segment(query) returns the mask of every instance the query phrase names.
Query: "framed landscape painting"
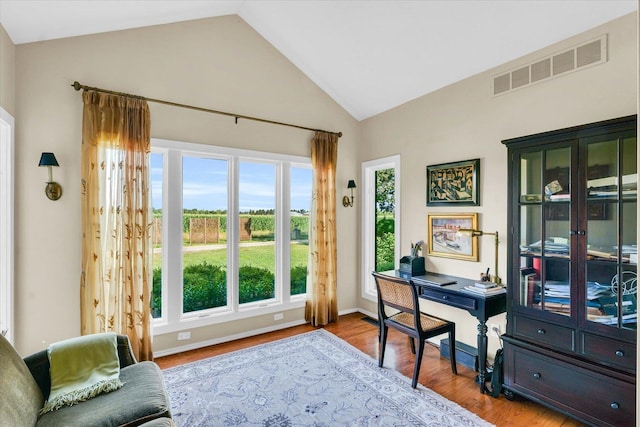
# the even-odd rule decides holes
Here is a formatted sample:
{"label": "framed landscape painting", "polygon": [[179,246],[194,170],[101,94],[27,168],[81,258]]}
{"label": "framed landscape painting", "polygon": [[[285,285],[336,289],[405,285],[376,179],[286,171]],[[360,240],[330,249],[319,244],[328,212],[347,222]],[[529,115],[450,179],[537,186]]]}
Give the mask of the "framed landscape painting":
{"label": "framed landscape painting", "polygon": [[428,214],[428,255],[472,261],[478,261],[478,252],[477,239],[469,236],[463,236],[458,234],[458,230],[463,229],[477,229],[478,213],[459,213],[455,214]]}
{"label": "framed landscape painting", "polygon": [[427,182],[426,201],[426,206],[453,205],[480,205],[480,158],[458,162],[430,165],[426,167]]}

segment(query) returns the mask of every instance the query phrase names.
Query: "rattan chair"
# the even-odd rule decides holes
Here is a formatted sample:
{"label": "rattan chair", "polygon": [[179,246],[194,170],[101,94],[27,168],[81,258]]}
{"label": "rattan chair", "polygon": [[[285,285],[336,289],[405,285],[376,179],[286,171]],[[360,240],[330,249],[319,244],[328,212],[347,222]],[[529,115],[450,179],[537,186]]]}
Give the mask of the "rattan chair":
{"label": "rattan chair", "polygon": [[[378,298],[379,344],[379,367],[383,366],[386,343],[389,326],[409,336],[412,353],[416,355],[412,383],[412,388],[416,388],[426,339],[447,333],[452,349],[455,349],[455,323],[422,313],[419,308],[417,287],[409,280],[383,275],[373,272],[376,283]],[[455,350],[452,350],[450,359],[453,374],[457,374]],[[416,354],[415,341],[418,340],[418,349]],[[387,313],[387,309],[393,309],[393,314]]]}

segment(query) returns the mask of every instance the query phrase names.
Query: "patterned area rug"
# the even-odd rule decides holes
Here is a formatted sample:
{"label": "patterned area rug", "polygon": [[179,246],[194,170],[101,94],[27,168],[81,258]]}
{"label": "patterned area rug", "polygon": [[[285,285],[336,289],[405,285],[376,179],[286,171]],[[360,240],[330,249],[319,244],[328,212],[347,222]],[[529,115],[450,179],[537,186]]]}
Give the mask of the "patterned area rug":
{"label": "patterned area rug", "polygon": [[415,390],[410,387],[411,379],[387,368],[378,368],[377,361],[325,330],[319,330],[169,369],[163,371],[171,402],[173,415],[177,426],[263,426],[271,427],[304,426],[324,427],[347,426],[492,426],[474,414],[421,385]]}

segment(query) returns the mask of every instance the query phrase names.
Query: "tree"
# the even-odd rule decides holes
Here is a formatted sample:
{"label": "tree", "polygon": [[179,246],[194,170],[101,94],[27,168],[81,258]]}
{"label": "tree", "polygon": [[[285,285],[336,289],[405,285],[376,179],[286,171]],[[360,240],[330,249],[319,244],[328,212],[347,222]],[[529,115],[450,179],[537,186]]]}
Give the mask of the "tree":
{"label": "tree", "polygon": [[395,172],[393,168],[385,169],[376,171],[376,203],[378,211],[386,213],[393,213],[395,210]]}

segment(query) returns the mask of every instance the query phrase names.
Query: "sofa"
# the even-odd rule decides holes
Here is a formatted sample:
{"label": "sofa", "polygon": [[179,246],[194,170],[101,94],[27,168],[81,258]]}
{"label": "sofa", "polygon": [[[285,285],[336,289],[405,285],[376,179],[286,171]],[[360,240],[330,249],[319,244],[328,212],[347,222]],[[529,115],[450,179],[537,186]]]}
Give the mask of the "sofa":
{"label": "sofa", "polygon": [[120,379],[124,385],[117,390],[102,394],[72,406],[68,406],[40,415],[40,411],[48,397],[51,386],[49,374],[49,360],[46,349],[23,359],[8,341],[0,334],[0,427],[9,427],[36,426],[40,427],[57,426],[172,426],[170,403],[161,371],[156,363],[148,361],[137,362],[130,348],[128,337],[124,335],[117,335],[117,349],[120,366]]}

